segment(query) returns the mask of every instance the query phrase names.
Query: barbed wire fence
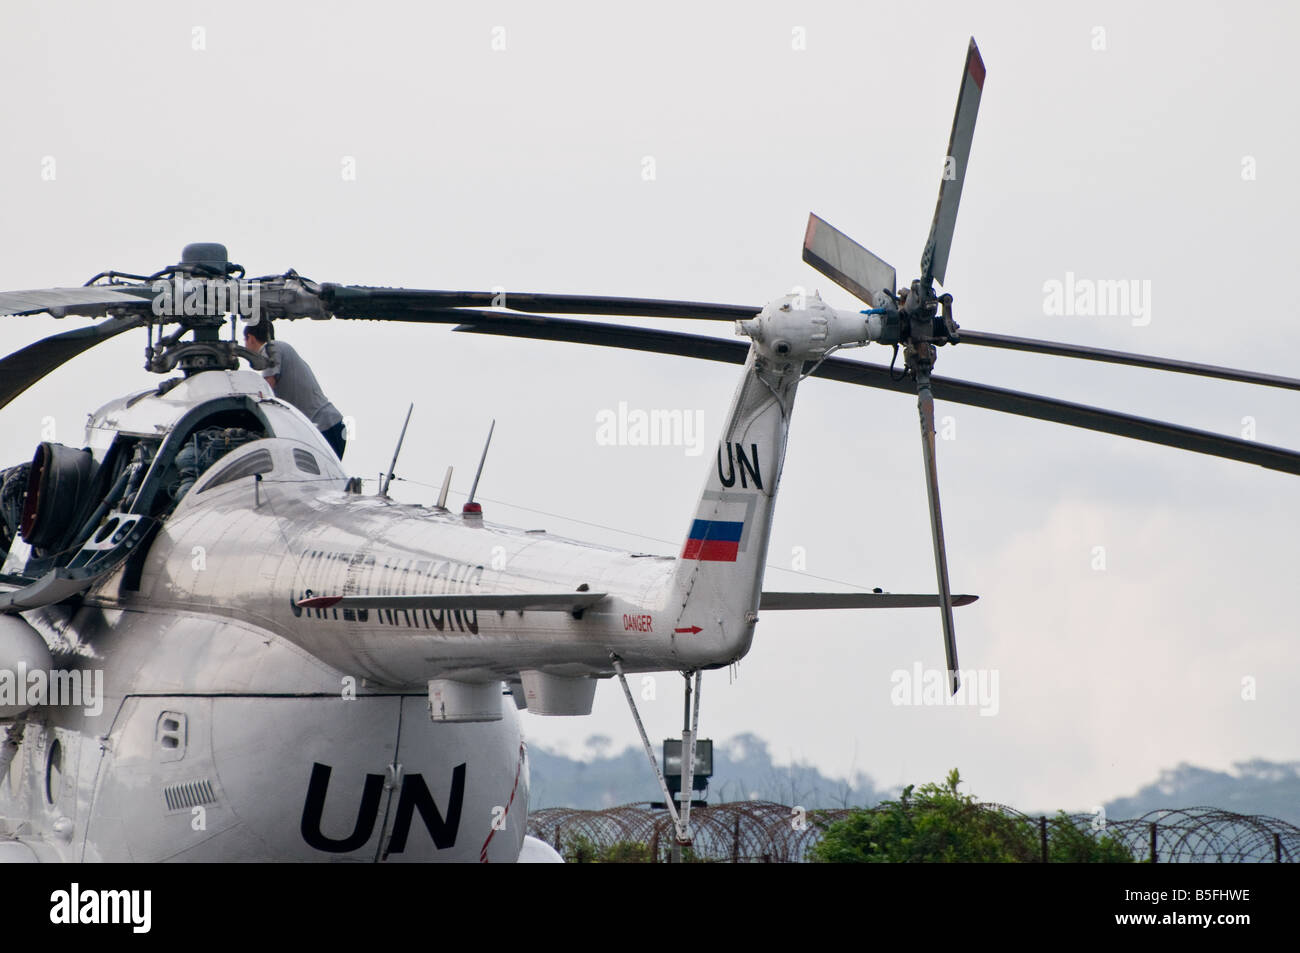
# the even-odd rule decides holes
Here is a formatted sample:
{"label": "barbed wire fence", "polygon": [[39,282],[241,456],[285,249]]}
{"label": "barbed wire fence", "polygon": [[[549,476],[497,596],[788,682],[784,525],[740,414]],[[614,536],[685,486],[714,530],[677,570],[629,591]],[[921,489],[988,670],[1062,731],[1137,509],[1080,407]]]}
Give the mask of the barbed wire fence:
{"label": "barbed wire fence", "polygon": [[[1110,838],[1123,846],[1136,862],[1296,863],[1300,858],[1300,827],[1271,816],[1239,814],[1210,807],[1154,810],[1132,820],[1108,820],[1093,814],[1059,814],[1054,817],[1028,815],[1000,803],[971,804],[971,810],[986,811],[1014,824],[1035,826],[1039,834],[1039,850],[1018,858],[1027,862],[1048,862],[1054,844],[1069,840]],[[844,808],[807,810],[766,801],[736,801],[692,809],[691,818],[693,860],[740,863],[803,863],[809,849],[819,840],[826,826],[861,810],[873,812],[880,808]],[[579,844],[606,851],[618,845],[637,845],[637,859],[663,863],[669,857],[674,841],[674,826],[666,811],[639,802],[600,810],[549,808],[529,813],[528,832],[564,854]]]}

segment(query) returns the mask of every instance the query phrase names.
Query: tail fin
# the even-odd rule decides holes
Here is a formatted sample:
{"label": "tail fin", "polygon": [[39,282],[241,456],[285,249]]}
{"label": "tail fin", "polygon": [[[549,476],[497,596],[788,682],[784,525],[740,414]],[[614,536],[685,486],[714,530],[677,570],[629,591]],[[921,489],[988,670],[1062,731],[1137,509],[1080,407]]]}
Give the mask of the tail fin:
{"label": "tail fin", "polygon": [[750,645],[760,600],[774,504],[785,455],[790,416],[802,366],[802,361],[773,362],[751,346],[742,379],[733,401],[669,587],[665,612],[674,621],[673,650],[686,669],[725,665],[745,655]]}

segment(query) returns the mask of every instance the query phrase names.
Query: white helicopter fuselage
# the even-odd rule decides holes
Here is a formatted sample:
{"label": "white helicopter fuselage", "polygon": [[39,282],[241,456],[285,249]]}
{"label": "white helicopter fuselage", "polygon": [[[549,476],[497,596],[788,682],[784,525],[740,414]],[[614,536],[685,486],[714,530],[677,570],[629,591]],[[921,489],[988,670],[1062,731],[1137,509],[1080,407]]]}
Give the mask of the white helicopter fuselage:
{"label": "white helicopter fuselage", "polygon": [[[357,565],[371,571],[388,547],[372,502],[343,492],[344,475],[321,438],[298,413],[274,400],[260,376],[242,372],[197,374],[159,400],[117,402],[91,418],[90,444],[102,443],[103,432],[165,432],[167,403],[178,417],[220,395],[245,394],[257,399],[281,436],[255,441],[221,461],[223,467],[259,450],[270,451],[277,469],[261,475],[258,506],[251,478],[205,490],[202,480],[158,529],[133,589],[124,585],[125,567],[95,587],[76,608],[49,605],[22,614],[50,645],[53,671],[81,674],[82,698],[42,706],[29,717],[6,783],[0,784],[0,816],[34,855],[44,860],[514,860],[522,844],[528,791],[526,762],[516,705],[499,691],[500,720],[468,724],[432,724],[423,678],[382,678],[383,663],[364,646],[370,630],[334,631],[325,614],[298,610],[289,599],[310,543],[328,540],[362,555]],[[294,464],[293,450],[310,454],[322,472],[309,476]],[[289,512],[304,520],[337,519],[336,533],[290,521]]]}
{"label": "white helicopter fuselage", "polygon": [[[0,783],[0,849],[48,860],[515,860],[524,841],[528,794],[527,758],[517,708],[544,714],[587,714],[597,678],[613,675],[615,658],[627,673],[719,667],[744,656],[753,638],[770,523],[803,352],[776,360],[755,343],[680,557],[643,556],[489,524],[480,517],[348,492],[346,475],[318,431],[252,371],[209,371],[108,405],[90,418],[86,443],[102,463],[115,442],[148,443],[151,462],[132,513],[109,514],[85,546],[112,548],[138,517],[157,517],[134,556],[79,594],[0,617],[5,626],[30,626],[49,648],[51,671],[81,673],[83,686],[102,685],[97,696],[25,710],[7,783]],[[166,464],[200,427],[236,419],[261,433],[226,454],[181,491]],[[439,607],[445,597],[514,598],[538,593],[552,601],[582,596],[575,605],[528,608]],[[31,551],[16,542],[3,568],[14,579]],[[359,607],[302,603],[323,596],[360,599]],[[403,598],[433,599],[432,607],[408,608]],[[167,481],[174,503],[149,482]]]}

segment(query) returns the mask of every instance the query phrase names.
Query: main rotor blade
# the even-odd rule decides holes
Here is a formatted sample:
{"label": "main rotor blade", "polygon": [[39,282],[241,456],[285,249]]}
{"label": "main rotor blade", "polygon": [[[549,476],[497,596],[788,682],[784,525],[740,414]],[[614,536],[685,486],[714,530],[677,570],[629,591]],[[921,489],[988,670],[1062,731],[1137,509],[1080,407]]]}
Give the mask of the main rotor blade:
{"label": "main rotor blade", "polygon": [[403,315],[415,316],[425,312],[461,307],[500,308],[523,312],[547,312],[567,314],[673,318],[734,321],[752,318],[761,310],[761,306],[755,307],[673,300],[579,295],[495,292],[476,292],[381,288],[324,284],[321,288],[321,297],[337,317],[402,319]]}
{"label": "main rotor blade", "polygon": [[0,359],[0,408],[5,406],[32,385],[77,355],[104,341],[132,328],[143,326],[144,318],[134,316],[122,316],[47,337]]}
{"label": "main rotor blade", "polygon": [[[932,389],[936,399],[1038,419],[1248,463],[1273,470],[1300,475],[1300,452],[1099,408],[950,378],[932,377]],[[487,315],[474,317],[454,329],[458,331],[590,344],[742,364],[749,348],[746,343],[702,335],[556,318]],[[893,381],[888,367],[833,356],[823,361],[811,375],[906,394],[914,392],[910,380]]]}
{"label": "main rotor blade", "polygon": [[[459,311],[455,309],[496,307],[493,302],[503,298],[503,307],[526,314],[549,311],[557,313],[720,320],[744,320],[761,311],[759,307],[668,300],[522,293],[500,296],[490,292],[459,292],[369,288],[326,285],[333,289],[336,318],[456,323],[467,314],[507,317],[491,311]],[[960,343],[1115,363],[1290,389],[1300,389],[1300,379],[1136,354],[962,329],[959,333]],[[816,217],[810,215],[810,229],[814,218],[821,223],[817,230],[828,229],[872,259],[891,276],[878,279],[880,288],[892,287],[894,269]],[[818,269],[869,304],[873,293],[866,288],[843,283],[826,269]]]}
{"label": "main rotor blade", "polygon": [[951,596],[939,496],[935,441],[934,404],[930,384],[928,380],[918,386],[918,404],[932,537],[939,592],[946,662],[949,675],[951,693],[955,694],[960,685]]}
{"label": "main rotor blade", "polygon": [[896,273],[893,267],[814,214],[810,213],[803,246],[803,260],[873,308],[883,305],[879,296],[887,290],[891,295],[896,289]]}
{"label": "main rotor blade", "polygon": [[104,314],[109,307],[138,306],[148,304],[155,295],[148,287],[91,285],[82,287],[41,289],[22,291],[0,292],[0,315],[25,315],[50,312],[60,316],[64,314],[77,314],[95,316]]}
{"label": "main rotor blade", "polygon": [[962,190],[985,76],[985,68],[975,40],[971,37],[963,71],[941,184],[931,229],[921,259],[921,285],[928,288],[932,277],[943,285]]}
{"label": "main rotor blade", "polygon": [[1155,357],[1133,353],[996,334],[963,330],[959,330],[959,343],[1068,357],[1148,368],[1295,390],[1300,390],[1300,379],[1296,379],[1217,366]]}

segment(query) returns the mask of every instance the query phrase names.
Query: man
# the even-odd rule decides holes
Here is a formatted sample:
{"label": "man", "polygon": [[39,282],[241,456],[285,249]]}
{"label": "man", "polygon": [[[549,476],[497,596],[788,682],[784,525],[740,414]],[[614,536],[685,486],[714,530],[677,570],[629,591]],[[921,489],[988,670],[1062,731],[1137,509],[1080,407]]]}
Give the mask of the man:
{"label": "man", "polygon": [[[267,348],[266,356],[270,363],[262,373],[277,396],[299,409],[320,431],[341,461],[346,443],[342,415],[324,395],[313,372],[308,365],[288,343],[276,341]],[[246,326],[244,330],[245,347],[259,354],[275,336],[269,322],[263,321],[255,325]]]}

